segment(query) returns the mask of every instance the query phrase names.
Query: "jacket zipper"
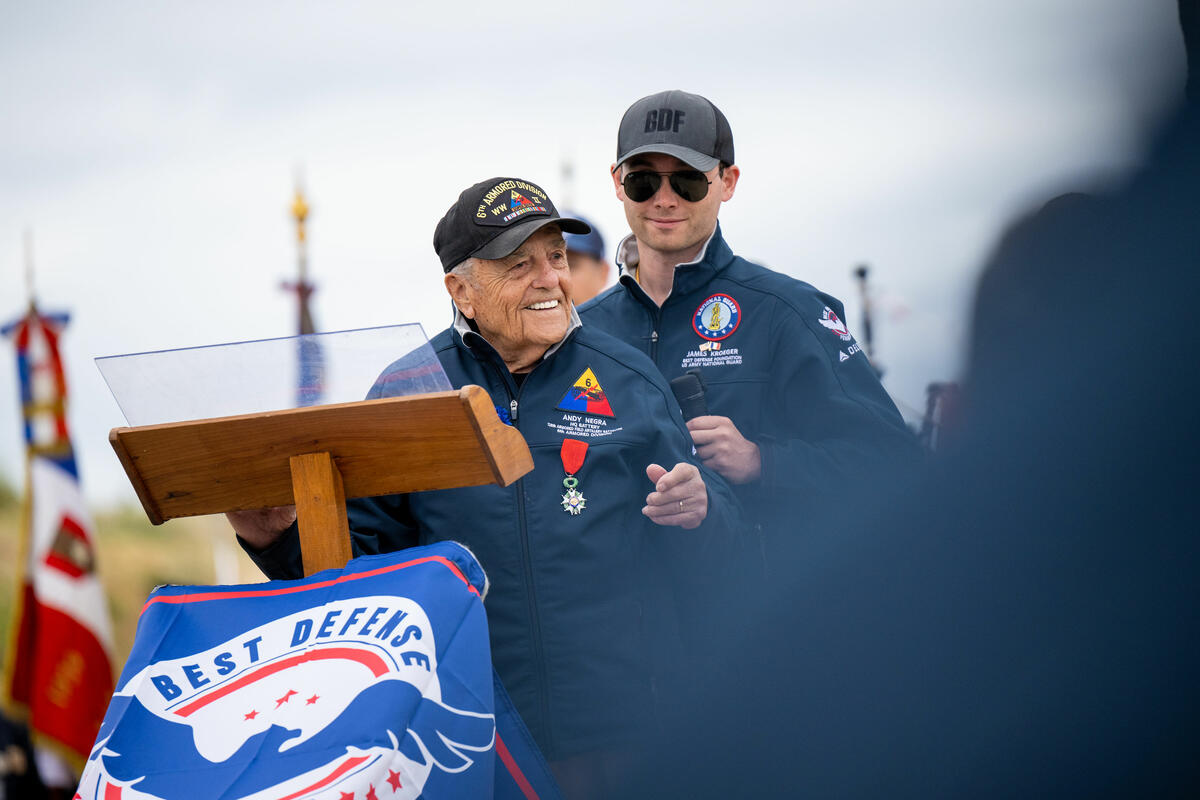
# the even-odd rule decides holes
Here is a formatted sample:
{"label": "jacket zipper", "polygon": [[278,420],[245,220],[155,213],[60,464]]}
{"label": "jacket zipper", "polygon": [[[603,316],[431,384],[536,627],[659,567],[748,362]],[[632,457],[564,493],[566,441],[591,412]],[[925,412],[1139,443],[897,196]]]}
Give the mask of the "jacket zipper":
{"label": "jacket zipper", "polygon": [[[653,302],[641,287],[640,288],[645,299],[643,300],[651,326],[651,332],[648,338],[649,342],[648,354],[652,361],[661,368],[657,359],[659,336],[658,328],[661,327],[662,317],[662,308]],[[670,301],[670,296],[664,303]]]}
{"label": "jacket zipper", "polygon": [[[524,477],[516,481],[518,523],[520,534],[520,541],[529,612],[532,626],[532,639],[537,698],[544,729],[548,732],[549,741],[553,743],[555,738],[551,723],[548,699],[548,687],[549,683],[544,656],[534,582],[524,494]],[[519,397],[524,384],[513,393],[513,380],[511,376],[501,374],[501,378],[510,394],[510,413],[513,426],[519,431],[518,419]]]}

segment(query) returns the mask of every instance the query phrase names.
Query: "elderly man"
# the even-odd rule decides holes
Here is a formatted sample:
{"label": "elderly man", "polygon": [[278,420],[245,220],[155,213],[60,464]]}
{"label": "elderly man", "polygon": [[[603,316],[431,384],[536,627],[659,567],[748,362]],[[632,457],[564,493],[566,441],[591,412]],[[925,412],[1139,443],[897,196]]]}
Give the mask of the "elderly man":
{"label": "elderly man", "polygon": [[[436,227],[434,242],[456,310],[454,324],[431,341],[452,385],[477,384],[487,389],[502,419],[520,429],[530,446],[536,469],[510,487],[483,486],[352,501],[349,516],[356,554],[382,552],[444,539],[463,541],[475,552],[491,580],[487,603],[493,660],[516,705],[569,795],[598,797],[638,735],[652,735],[670,670],[679,664],[678,588],[672,580],[711,533],[731,526],[738,512],[729,487],[695,460],[692,442],[669,387],[645,355],[601,332],[581,326],[573,305],[564,232],[587,233],[584,222],[560,217],[545,191],[529,181],[498,176],[465,189]],[[300,571],[295,527],[280,536],[286,517],[276,513],[230,517],[258,566],[273,577],[295,576]],[[406,366],[403,359],[384,372],[371,394],[380,397]]]}

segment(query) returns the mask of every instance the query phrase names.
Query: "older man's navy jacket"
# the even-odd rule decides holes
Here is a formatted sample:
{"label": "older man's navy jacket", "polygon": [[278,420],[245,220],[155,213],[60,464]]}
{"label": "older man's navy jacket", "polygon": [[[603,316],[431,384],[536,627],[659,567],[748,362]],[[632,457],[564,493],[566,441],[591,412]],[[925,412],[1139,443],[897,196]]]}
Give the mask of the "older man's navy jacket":
{"label": "older man's navy jacket", "polygon": [[[454,387],[477,383],[488,391],[501,418],[518,428],[530,446],[535,469],[509,487],[481,486],[357,500],[347,504],[355,554],[384,552],[445,539],[465,543],[482,563],[491,585],[485,600],[494,663],[527,725],[548,759],[627,745],[634,734],[653,735],[656,709],[664,703],[674,674],[684,668],[678,613],[681,589],[676,577],[701,561],[701,551],[730,530],[740,513],[730,489],[719,476],[701,467],[710,500],[707,520],[695,531],[655,525],[640,512],[653,487],[644,470],[652,462],[669,469],[681,461],[699,465],[676,401],[661,375],[642,353],[593,328],[576,327],[518,385],[495,350],[483,338],[461,326],[443,331],[430,342]],[[295,533],[253,557],[268,576],[293,577],[301,572]],[[566,509],[562,448],[565,439],[586,443],[582,466],[574,474],[585,503],[576,515]],[[371,396],[388,396],[414,366],[402,359],[383,373]]]}

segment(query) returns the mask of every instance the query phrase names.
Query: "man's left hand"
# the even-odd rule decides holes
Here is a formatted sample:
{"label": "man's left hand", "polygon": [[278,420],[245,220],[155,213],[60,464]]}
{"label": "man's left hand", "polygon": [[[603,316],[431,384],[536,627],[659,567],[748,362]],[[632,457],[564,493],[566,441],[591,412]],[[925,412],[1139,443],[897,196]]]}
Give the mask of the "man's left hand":
{"label": "man's left hand", "polygon": [[697,449],[697,454],[705,465],[717,472],[733,484],[744,484],[757,480],[761,475],[761,455],[757,445],[743,436],[729,417],[708,415],[695,417],[686,423]]}
{"label": "man's left hand", "polygon": [[695,465],[684,462],[676,465],[669,471],[657,464],[650,464],[646,469],[647,476],[655,485],[655,491],[648,495],[642,512],[656,524],[694,529],[703,522],[707,514],[707,489],[699,470]]}

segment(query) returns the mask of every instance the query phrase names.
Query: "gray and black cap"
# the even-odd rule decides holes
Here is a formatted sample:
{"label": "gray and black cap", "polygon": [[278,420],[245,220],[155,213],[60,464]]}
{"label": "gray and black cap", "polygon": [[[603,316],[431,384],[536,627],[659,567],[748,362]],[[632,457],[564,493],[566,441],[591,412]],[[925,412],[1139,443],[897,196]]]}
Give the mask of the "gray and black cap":
{"label": "gray and black cap", "polygon": [[662,153],[676,157],[698,170],[708,172],[720,163],[735,164],[732,132],[725,116],[716,106],[704,97],[679,90],[668,90],[637,100],[625,113],[619,127],[617,154],[617,166],[634,156],[644,153]]}
{"label": "gray and black cap", "polygon": [[496,177],[478,183],[463,191],[455,202],[438,223],[434,233],[433,244],[446,273],[468,258],[497,259],[510,255],[536,231],[549,224],[558,224],[564,232],[585,234],[592,229],[582,220],[561,217],[545,191],[534,183],[516,178]]}

